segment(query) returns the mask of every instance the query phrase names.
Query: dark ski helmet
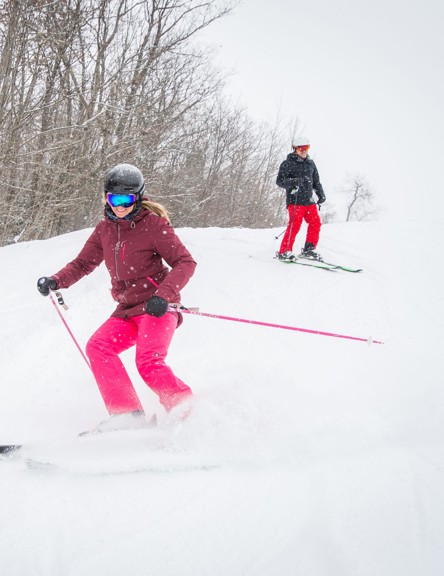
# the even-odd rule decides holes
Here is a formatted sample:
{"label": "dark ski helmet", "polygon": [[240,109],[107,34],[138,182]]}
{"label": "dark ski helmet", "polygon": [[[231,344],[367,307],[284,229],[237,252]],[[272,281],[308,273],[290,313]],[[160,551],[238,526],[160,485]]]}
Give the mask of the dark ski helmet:
{"label": "dark ski helmet", "polygon": [[104,189],[105,193],[122,194],[136,194],[137,198],[137,201],[141,201],[144,190],[144,179],[140,170],[134,166],[129,164],[118,164],[106,172],[104,182]]}

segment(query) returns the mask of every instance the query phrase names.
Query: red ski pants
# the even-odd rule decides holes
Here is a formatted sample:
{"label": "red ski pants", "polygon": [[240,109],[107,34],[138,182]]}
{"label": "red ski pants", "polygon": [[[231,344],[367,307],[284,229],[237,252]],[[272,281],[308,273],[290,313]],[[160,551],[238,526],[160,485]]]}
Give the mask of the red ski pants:
{"label": "red ski pants", "polygon": [[315,204],[304,206],[290,204],[288,207],[288,224],[279,251],[281,254],[288,251],[292,251],[296,236],[300,229],[304,219],[308,225],[306,237],[306,242],[312,243],[315,249],[318,243],[321,225],[321,220],[319,214],[317,205]]}
{"label": "red ski pants", "polygon": [[161,404],[169,411],[180,402],[192,394],[190,388],[173,374],[172,370],[164,363],[171,340],[177,325],[177,313],[168,313],[160,319],[147,314],[125,319],[111,317],[96,331],[87,343],[86,352],[90,360],[92,370],[109,414],[116,414],[143,409],[132,383],[119,357],[122,352],[136,345],[136,366],[143,380],[158,396]]}

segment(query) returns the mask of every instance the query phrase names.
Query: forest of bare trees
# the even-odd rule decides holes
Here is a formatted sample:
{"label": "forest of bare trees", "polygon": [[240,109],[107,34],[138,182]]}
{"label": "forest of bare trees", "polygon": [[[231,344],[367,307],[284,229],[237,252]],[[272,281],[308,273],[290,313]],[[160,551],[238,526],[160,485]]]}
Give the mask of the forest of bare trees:
{"label": "forest of bare trees", "polygon": [[0,166],[1,186],[0,245],[21,240],[41,239],[90,226],[96,223],[101,213],[101,188],[104,171],[116,163],[127,162],[137,165],[144,173],[149,197],[164,204],[170,211],[175,226],[227,226],[268,227],[282,224],[285,208],[280,191],[275,186],[276,173],[286,142],[278,130],[252,123],[245,111],[228,104],[223,97],[223,77],[212,67],[211,56],[198,42],[199,32],[231,11],[237,0],[0,0]]}

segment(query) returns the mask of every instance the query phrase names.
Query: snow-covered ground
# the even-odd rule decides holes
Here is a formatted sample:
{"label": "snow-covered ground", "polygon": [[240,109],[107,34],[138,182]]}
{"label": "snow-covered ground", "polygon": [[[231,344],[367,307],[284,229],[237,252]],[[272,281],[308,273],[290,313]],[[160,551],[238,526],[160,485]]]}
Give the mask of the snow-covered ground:
{"label": "snow-covered ground", "polygon": [[[443,244],[442,223],[408,220],[396,223],[396,230],[381,222],[324,225],[319,248],[325,259],[365,269],[360,275],[284,265],[272,259],[280,230],[184,229],[177,231],[199,264],[195,275],[183,293],[183,303],[206,312],[385,341],[380,345],[187,315],[170,348],[169,363],[196,393],[196,406],[188,423],[165,436],[168,449],[155,451],[152,470],[121,473],[135,455],[122,449],[122,438],[117,439],[112,461],[103,451],[89,468],[79,463],[53,470],[28,469],[22,460],[0,461],[0,573],[10,576],[147,576],[395,576],[441,576],[444,564],[444,500],[442,335],[444,330],[443,279],[436,253]],[[42,298],[34,287],[39,276],[52,274],[76,255],[90,231],[86,230],[47,240],[0,248],[1,333],[0,442],[46,443],[50,440],[71,443],[77,434],[107,416],[92,377],[49,298]],[[113,309],[104,267],[63,293],[70,310],[62,313],[81,345]],[[162,425],[163,414],[155,398],[137,376],[131,350],[124,357],[148,415],[156,411]]]}

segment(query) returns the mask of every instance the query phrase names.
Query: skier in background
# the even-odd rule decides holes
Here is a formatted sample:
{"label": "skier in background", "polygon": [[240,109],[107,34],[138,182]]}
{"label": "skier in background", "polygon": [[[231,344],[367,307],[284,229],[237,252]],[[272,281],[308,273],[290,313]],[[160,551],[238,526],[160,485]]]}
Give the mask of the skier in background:
{"label": "skier in background", "polygon": [[[319,177],[318,171],[314,162],[308,155],[310,143],[307,137],[298,137],[293,140],[292,145],[293,152],[287,155],[287,159],[281,163],[277,177],[276,184],[286,190],[286,202],[288,213],[288,224],[277,256],[279,260],[288,261],[298,260],[292,251],[296,236],[301,227],[303,219],[308,225],[305,244],[298,257],[321,260],[321,256],[315,252],[318,243],[321,225],[321,221],[318,210],[318,205],[322,204],[326,199]],[[314,190],[317,196],[317,203],[313,195]]]}
{"label": "skier in background", "polygon": [[[95,429],[99,431],[148,426],[144,411],[131,381],[119,357],[122,352],[135,345],[137,369],[145,382],[157,395],[167,413],[180,404],[179,410],[189,403],[183,403],[193,395],[191,389],[175,375],[164,361],[175,330],[182,322],[182,314],[171,305],[180,303],[180,290],[187,284],[197,265],[189,252],[175,234],[164,207],[144,197],[144,179],[140,170],[129,164],[121,164],[111,168],[104,176],[104,217],[98,224],[76,258],[52,276],[39,278],[37,288],[42,295],[48,296],[50,290],[67,288],[91,272],[104,261],[111,278],[112,295],[118,304],[111,316],[91,337],[86,347],[92,371],[110,417]],[[170,266],[170,271],[164,264],[163,260]]]}

